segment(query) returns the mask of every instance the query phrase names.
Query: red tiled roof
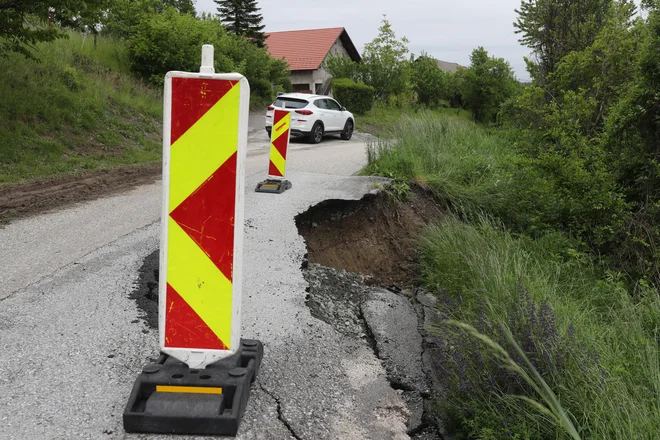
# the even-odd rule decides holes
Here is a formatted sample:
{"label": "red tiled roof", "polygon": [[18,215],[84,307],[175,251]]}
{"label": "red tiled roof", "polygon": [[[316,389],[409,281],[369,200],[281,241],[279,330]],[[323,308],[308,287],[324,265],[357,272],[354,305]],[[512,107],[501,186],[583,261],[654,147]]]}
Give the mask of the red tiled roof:
{"label": "red tiled roof", "polygon": [[359,60],[359,55],[343,27],[322,29],[287,31],[266,33],[266,45],[271,56],[278,59],[284,59],[288,62],[290,71],[303,70],[317,70],[338,38],[342,37],[342,41],[354,60]]}

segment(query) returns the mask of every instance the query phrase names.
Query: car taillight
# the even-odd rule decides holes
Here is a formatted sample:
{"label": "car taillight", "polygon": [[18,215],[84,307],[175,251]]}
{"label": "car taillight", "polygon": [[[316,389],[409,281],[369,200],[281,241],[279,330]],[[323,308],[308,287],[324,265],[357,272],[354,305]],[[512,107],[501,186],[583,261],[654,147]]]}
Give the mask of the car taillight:
{"label": "car taillight", "polygon": [[270,111],[274,110],[275,107],[271,105],[270,107],[269,105],[267,109]]}
{"label": "car taillight", "polygon": [[310,110],[296,110],[296,113],[304,115],[310,115],[314,113]]}

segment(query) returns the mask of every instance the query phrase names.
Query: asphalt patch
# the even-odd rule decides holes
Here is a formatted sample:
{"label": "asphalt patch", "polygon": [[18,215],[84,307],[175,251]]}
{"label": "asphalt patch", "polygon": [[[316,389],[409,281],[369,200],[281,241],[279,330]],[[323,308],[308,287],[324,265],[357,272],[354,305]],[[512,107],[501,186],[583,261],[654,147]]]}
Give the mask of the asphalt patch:
{"label": "asphalt patch", "polygon": [[159,270],[159,249],[157,249],[146,257],[139,271],[139,277],[136,285],[129,297],[135,301],[141,313],[140,317],[144,320],[147,326],[152,329],[158,330],[158,304],[159,294],[158,290]]}

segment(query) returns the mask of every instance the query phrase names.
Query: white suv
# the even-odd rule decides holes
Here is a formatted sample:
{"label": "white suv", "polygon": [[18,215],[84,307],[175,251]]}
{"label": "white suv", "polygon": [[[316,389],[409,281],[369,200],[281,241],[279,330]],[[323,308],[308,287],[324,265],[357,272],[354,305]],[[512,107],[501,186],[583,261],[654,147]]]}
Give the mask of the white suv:
{"label": "white suv", "polygon": [[265,120],[265,127],[269,137],[272,129],[274,108],[291,110],[291,136],[303,137],[313,143],[319,143],[325,134],[339,134],[343,140],[350,140],[355,126],[353,114],[340,105],[330,96],[296,93],[281,94],[268,109]]}

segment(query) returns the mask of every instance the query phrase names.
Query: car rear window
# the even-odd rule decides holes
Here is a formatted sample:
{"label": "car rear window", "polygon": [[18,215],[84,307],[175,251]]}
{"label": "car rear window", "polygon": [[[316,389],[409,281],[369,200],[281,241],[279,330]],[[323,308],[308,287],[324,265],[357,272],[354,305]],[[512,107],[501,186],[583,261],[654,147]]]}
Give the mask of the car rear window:
{"label": "car rear window", "polygon": [[278,98],[273,104],[273,106],[283,108],[285,103],[285,107],[289,109],[301,109],[307,106],[308,102],[304,100],[300,99],[292,98]]}

